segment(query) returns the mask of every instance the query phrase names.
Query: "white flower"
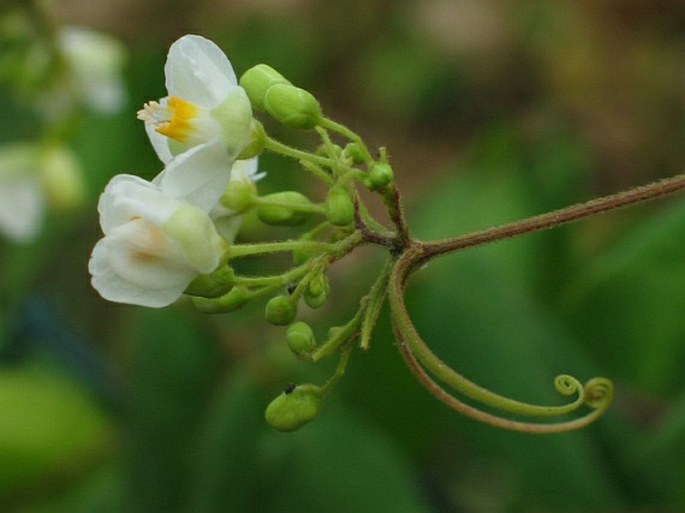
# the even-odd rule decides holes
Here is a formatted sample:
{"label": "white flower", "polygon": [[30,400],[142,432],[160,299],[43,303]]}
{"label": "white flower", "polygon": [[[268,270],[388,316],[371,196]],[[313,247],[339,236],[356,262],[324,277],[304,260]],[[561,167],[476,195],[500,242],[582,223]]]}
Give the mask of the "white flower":
{"label": "white flower", "polygon": [[212,42],[200,36],[187,35],[174,42],[170,48],[165,66],[166,87],[169,95],[158,102],[148,102],[137,116],[146,123],[146,131],[155,150],[162,161],[167,164],[173,157],[193,147],[215,140],[221,141],[227,153],[234,159],[248,142],[252,112],[249,100],[244,90],[238,85],[236,76],[226,55]]}
{"label": "white flower", "polygon": [[98,207],[104,237],[95,245],[89,264],[89,270],[92,275],[92,284],[102,297],[111,301],[153,307],[167,306],[177,299],[196,276],[212,272],[217,268],[226,249],[226,244],[216,231],[208,213],[224,189],[230,175],[225,164],[227,159],[222,145],[217,142],[196,147],[172,160],[164,171],[152,183],[131,175],[118,175],[112,179],[101,196]]}
{"label": "white flower", "polygon": [[[212,219],[217,230],[226,241],[232,242],[237,234],[242,221],[242,212],[238,212],[223,205],[221,201],[214,205],[209,214]],[[256,189],[254,183],[266,175],[264,173],[257,173],[258,167],[258,157],[249,159],[236,161],[231,170],[231,177],[228,188],[233,188],[237,185],[253,190],[256,195]]]}
{"label": "white flower", "polygon": [[67,27],[58,34],[58,43],[67,65],[72,92],[76,99],[82,101],[89,107],[98,112],[111,113],[120,110],[123,106],[125,98],[125,90],[121,74],[126,54],[123,45],[117,40],[104,34],[78,27]]}
{"label": "white flower", "polygon": [[13,143],[0,148],[0,232],[10,239],[16,242],[27,242],[36,237],[40,229],[45,208],[45,198],[38,171],[38,150],[35,144],[29,143]]}
{"label": "white flower", "polygon": [[71,209],[80,205],[84,195],[83,177],[78,161],[73,153],[66,147],[58,143],[44,144],[29,142],[14,142],[0,147],[0,232],[15,242],[29,242],[38,236],[43,223],[44,213],[48,205],[55,210]]}

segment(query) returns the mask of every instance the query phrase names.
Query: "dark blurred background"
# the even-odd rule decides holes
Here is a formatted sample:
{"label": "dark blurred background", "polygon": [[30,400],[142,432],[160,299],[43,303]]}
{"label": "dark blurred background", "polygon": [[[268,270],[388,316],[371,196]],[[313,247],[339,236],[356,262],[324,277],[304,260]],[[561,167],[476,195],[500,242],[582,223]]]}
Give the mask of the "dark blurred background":
{"label": "dark blurred background", "polygon": [[[676,198],[436,260],[412,279],[407,299],[416,324],[435,352],[470,378],[501,393],[524,400],[554,403],[553,377],[565,372],[584,380],[600,374],[614,379],[618,396],[606,417],[582,432],[541,438],[499,431],[460,417],[427,394],[403,366],[386,320],[381,321],[368,353],[354,353],[347,373],[316,420],[292,435],[274,432],[263,421],[263,408],[290,381],[324,380],[331,367],[297,362],[285,348],[283,330],[265,325],[260,301],[236,313],[211,317],[194,312],[185,301],[161,311],[108,304],[89,287],[86,261],[99,233],[95,206],[99,193],[112,175],[125,171],[150,178],[161,169],[134,113],[144,102],[164,96],[163,64],[169,44],[186,32],[208,36],[225,50],[238,74],[263,61],[315,95],[329,116],[350,126],[372,147],[387,146],[406,204],[413,236],[426,239],[454,235],[550,210],[682,172],[685,153],[685,3],[675,0],[546,1],[446,0],[194,0],[65,0],[54,2],[54,13],[61,24],[86,26],[120,38],[129,50],[126,77],[128,104],[121,114],[103,117],[84,113],[75,123],[70,143],[86,171],[89,203],[74,217],[48,220],[43,236],[28,247],[0,241],[3,308],[0,353],[0,511],[30,513],[189,512],[677,512],[685,509],[685,200]],[[324,308],[303,315],[317,330],[346,321],[382,262],[380,252],[365,249],[333,266],[333,295]],[[318,194],[294,164],[266,154],[260,161],[262,192],[296,187]],[[25,125],[2,96],[0,136],[6,141]],[[272,135],[305,148],[315,139],[266,123]],[[246,218],[242,239],[282,236]]]}

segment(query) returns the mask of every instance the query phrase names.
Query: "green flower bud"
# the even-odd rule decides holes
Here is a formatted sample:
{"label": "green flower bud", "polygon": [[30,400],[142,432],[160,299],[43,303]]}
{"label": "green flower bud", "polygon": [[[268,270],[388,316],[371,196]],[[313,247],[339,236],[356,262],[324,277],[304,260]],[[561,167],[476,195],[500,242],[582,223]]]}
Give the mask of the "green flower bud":
{"label": "green flower bud", "polygon": [[259,219],[266,224],[278,226],[295,226],[300,225],[307,221],[311,213],[306,211],[298,210],[297,206],[311,206],[311,202],[307,197],[300,193],[295,191],[286,191],[267,195],[262,197],[263,201],[277,203],[275,204],[265,204],[258,206],[257,213]]}
{"label": "green flower bud", "polygon": [[316,154],[327,157],[338,159],[343,156],[343,148],[336,144],[327,145],[323,144],[317,148]]}
{"label": "green flower bud", "polygon": [[331,224],[338,226],[346,226],[354,222],[355,214],[354,204],[348,192],[343,187],[333,187],[328,194],[325,203],[325,213],[328,220]]}
{"label": "green flower bud", "polygon": [[389,164],[382,162],[375,162],[368,171],[368,187],[372,190],[378,190],[384,188],[392,182],[393,178],[393,170]]}
{"label": "green flower bud", "polygon": [[321,405],[321,389],[315,385],[309,384],[294,386],[290,386],[270,403],[265,410],[265,419],[269,425],[280,431],[287,432],[296,430],[312,420],[319,412]]}
{"label": "green flower bud", "polygon": [[312,330],[310,326],[304,322],[298,321],[289,326],[286,335],[288,346],[295,355],[302,357],[308,356],[316,347],[316,341]]}
{"label": "green flower bud", "polygon": [[297,314],[297,304],[288,296],[284,295],[280,295],[274,297],[267,302],[265,309],[265,317],[268,322],[275,325],[282,326],[292,323]]}
{"label": "green flower bud", "polygon": [[212,273],[197,276],[188,286],[184,292],[185,294],[193,296],[200,296],[206,298],[217,298],[227,293],[231,288],[235,274],[232,268],[227,266],[222,266]]}
{"label": "green flower bud", "polygon": [[269,88],[264,99],[264,105],[267,112],[276,120],[288,127],[296,129],[310,129],[318,125],[322,118],[321,110],[318,102],[313,95],[305,90],[288,84],[276,84]]}
{"label": "green flower bud", "polygon": [[236,179],[232,179],[229,183],[219,201],[221,205],[231,210],[235,214],[239,214],[244,212],[254,205],[257,195],[257,186],[253,180],[247,177]]}
{"label": "green flower bud", "polygon": [[323,274],[322,274],[315,277],[311,280],[307,289],[303,295],[306,304],[312,309],[316,309],[322,306],[330,293],[330,284],[327,277]]}
{"label": "green flower bud", "polygon": [[202,297],[193,297],[192,300],[195,307],[200,311],[204,313],[225,313],[233,311],[245,305],[252,297],[250,292],[245,286],[236,286],[221,297],[210,299]]}
{"label": "green flower bud", "polygon": [[241,151],[237,158],[240,159],[247,159],[252,158],[260,154],[264,146],[266,138],[266,133],[264,127],[260,122],[253,118],[251,122],[247,139],[246,145]]}
{"label": "green flower bud", "polygon": [[362,147],[359,143],[352,142],[352,143],[347,144],[343,152],[343,155],[350,158],[354,164],[361,164],[365,162],[367,157],[365,152]]}
{"label": "green flower bud", "polygon": [[265,64],[259,64],[247,70],[239,80],[239,84],[246,92],[254,109],[261,111],[265,111],[264,100],[267,92],[270,87],[277,84],[290,84],[290,82],[274,69]]}

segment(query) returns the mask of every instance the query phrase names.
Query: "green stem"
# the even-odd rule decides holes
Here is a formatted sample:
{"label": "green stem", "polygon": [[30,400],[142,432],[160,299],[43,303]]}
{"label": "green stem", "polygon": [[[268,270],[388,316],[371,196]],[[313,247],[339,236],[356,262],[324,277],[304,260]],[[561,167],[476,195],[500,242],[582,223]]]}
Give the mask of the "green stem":
{"label": "green stem", "polygon": [[320,126],[326,129],[328,129],[341,135],[360,146],[364,153],[364,158],[366,162],[371,162],[373,159],[365,144],[363,142],[360,136],[345,126],[328,118],[323,118],[320,122]]}
{"label": "green stem", "polygon": [[284,252],[289,252],[301,250],[305,251],[310,250],[319,250],[323,252],[332,252],[339,248],[337,244],[307,240],[291,240],[289,241],[283,241],[266,243],[242,244],[231,245],[227,251],[224,258],[228,260],[236,258],[273,253]]}
{"label": "green stem", "polygon": [[[300,161],[309,162],[319,166],[330,168],[335,163],[331,159],[300,150],[289,146],[278,141],[268,136],[265,137],[264,148],[268,150]],[[334,183],[334,179],[314,166],[303,166],[326,184],[331,185]]]}
{"label": "green stem", "polygon": [[[388,294],[394,331],[399,343],[400,351],[409,367],[430,392],[456,410],[472,418],[503,428],[534,433],[565,431],[586,425],[599,416],[607,409],[612,396],[612,384],[603,378],[597,378],[589,383],[585,388],[576,380],[567,376],[558,377],[555,384],[558,391],[565,395],[578,394],[578,398],[570,404],[559,406],[544,406],[525,403],[502,396],[481,387],[450,368],[429,349],[416,330],[407,312],[403,296],[405,282],[409,275],[416,267],[416,262],[422,260],[424,250],[420,244],[414,244],[408,248],[394,264],[390,276]],[[424,369],[424,365],[434,375],[460,393],[484,405],[512,413],[522,415],[543,417],[556,416],[572,412],[585,403],[596,409],[586,416],[576,420],[558,424],[541,424],[511,421],[479,410],[455,398],[431,379]]]}
{"label": "green stem", "polygon": [[360,331],[360,341],[359,345],[361,349],[368,350],[370,343],[371,335],[376,324],[383,304],[385,299],[390,273],[392,269],[392,264],[390,261],[385,267],[378,279],[374,283],[368,295],[368,305],[362,323]]}
{"label": "green stem", "polygon": [[362,299],[360,307],[353,318],[343,326],[338,328],[328,340],[312,353],[312,361],[316,362],[324,358],[329,356],[339,348],[343,344],[352,338],[356,333],[362,321],[362,315],[367,306],[368,300]]}
{"label": "green stem", "polygon": [[521,235],[555,227],[589,217],[630,206],[676,193],[685,189],[685,173],[673,177],[611,195],[511,223],[460,236],[423,244],[424,254],[421,260],[425,261],[436,255],[445,254]]}
{"label": "green stem", "polygon": [[353,347],[353,344],[347,344],[341,351],[340,359],[333,374],[329,380],[321,387],[321,391],[324,395],[329,392],[332,387],[344,376],[346,368],[350,358]]}

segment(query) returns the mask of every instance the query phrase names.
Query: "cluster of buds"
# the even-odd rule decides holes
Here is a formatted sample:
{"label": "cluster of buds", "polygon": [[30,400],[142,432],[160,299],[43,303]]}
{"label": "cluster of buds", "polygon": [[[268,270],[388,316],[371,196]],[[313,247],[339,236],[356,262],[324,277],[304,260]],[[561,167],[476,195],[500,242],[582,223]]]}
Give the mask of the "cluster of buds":
{"label": "cluster of buds", "polygon": [[[373,156],[358,134],[325,116],[316,98],[264,63],[251,67],[238,80],[228,59],[214,43],[200,36],[183,36],[171,46],[165,66],[167,97],[147,103],[138,113],[153,147],[165,167],[151,182],[132,175],[115,175],[101,196],[98,208],[104,237],[95,245],[89,265],[93,286],[107,300],[151,307],[165,307],[186,294],[196,309],[206,313],[229,313],[258,298],[263,299],[266,322],[286,328],[284,339],[295,357],[312,363],[336,355],[340,360],[331,377],[323,384],[290,385],[266,408],[265,419],[276,429],[289,432],[302,426],[318,415],[323,399],[343,375],[354,346],[367,350],[382,306],[387,299],[401,354],[422,383],[440,399],[461,412],[502,427],[533,432],[559,431],[582,426],[602,413],[610,401],[611,385],[605,379],[585,388],[571,377],[558,380],[559,392],[579,396],[570,406],[549,408],[512,401],[478,387],[448,368],[423,343],[411,322],[402,298],[407,277],[431,258],[465,247],[461,238],[430,243],[413,240],[409,234],[387,152],[382,147]],[[374,244],[388,250],[387,263],[347,323],[330,328],[324,340],[318,342],[311,327],[297,317],[303,304],[312,309],[320,308],[330,296],[329,267],[363,244]],[[316,202],[297,190],[260,195],[257,186],[260,153],[266,151],[297,160],[303,169],[327,188],[323,198]],[[558,425],[514,423],[490,416],[463,404],[431,380],[428,371],[459,392],[490,407],[525,415],[548,416],[565,414],[586,403],[596,410],[577,422]],[[272,226],[307,227],[298,237],[285,240],[243,244],[234,243],[243,214],[252,210],[262,222]],[[278,252],[291,253],[293,266],[278,275],[243,276],[234,271],[233,260]],[[313,152],[291,147],[271,137],[256,116],[267,115],[290,129],[315,131],[321,141]],[[372,192],[388,210],[391,227],[374,219],[358,193],[362,188]]]}

